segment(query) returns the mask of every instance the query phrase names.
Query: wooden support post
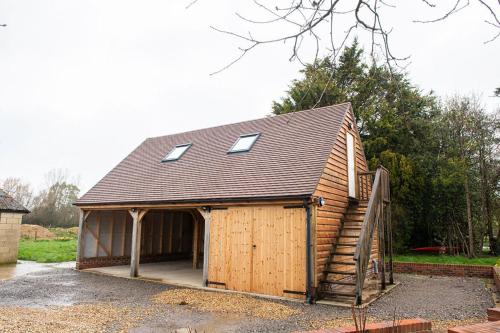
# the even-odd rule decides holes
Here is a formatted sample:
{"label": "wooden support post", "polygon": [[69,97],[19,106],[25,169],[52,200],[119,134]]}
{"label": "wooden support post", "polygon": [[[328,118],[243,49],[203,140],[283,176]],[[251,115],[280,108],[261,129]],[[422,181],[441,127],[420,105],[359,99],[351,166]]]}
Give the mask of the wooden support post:
{"label": "wooden support post", "polygon": [[142,220],[144,216],[147,212],[147,210],[130,209],[129,212],[133,219],[132,247],[131,252],[131,258],[130,277],[137,277],[139,274],[139,269],[141,246],[141,230]]}
{"label": "wooden support post", "polygon": [[111,252],[111,256],[113,256],[113,242],[114,232],[115,216],[115,212],[113,211],[112,213],[111,224],[109,228],[110,230],[108,237],[109,249],[110,254]]}
{"label": "wooden support post", "polygon": [[84,230],[84,224],[87,220],[91,212],[92,211],[86,211],[79,209],[79,228],[77,244],[77,262],[80,262],[81,258],[82,260],[84,256],[84,246],[83,244],[84,238],[83,234]]}
{"label": "wooden support post", "polygon": [[168,216],[169,226],[168,242],[167,246],[168,252],[166,253],[171,254],[173,249],[172,243],[173,245],[173,228],[175,212],[169,212]]}
{"label": "wooden support post", "polygon": [[182,253],[183,249],[183,228],[185,221],[185,215],[183,214],[181,215],[180,215],[178,219],[179,227],[179,242],[178,247],[179,245],[178,252],[178,253]]}
{"label": "wooden support post", "polygon": [[163,236],[164,230],[164,211],[162,210],[160,214],[160,229],[159,234],[159,253],[160,255],[163,254],[163,242],[164,234]]}
{"label": "wooden support post", "polygon": [[209,255],[210,233],[210,227],[211,215],[210,208],[207,208],[203,209],[198,209],[199,213],[200,212],[204,219],[204,232],[205,230],[204,239],[204,245],[203,266],[203,282],[202,282],[204,286],[208,286],[208,275]]}
{"label": "wooden support post", "polygon": [[123,216],[122,230],[121,239],[121,256],[125,256],[125,248],[126,232],[127,214],[126,212]]}
{"label": "wooden support post", "polygon": [[391,285],[394,284],[393,271],[393,242],[391,214],[391,203],[389,202],[387,209],[387,224],[388,228],[387,229],[388,244],[389,264],[389,282]]}
{"label": "wooden support post", "polygon": [[153,255],[153,251],[154,233],[154,225],[155,225],[153,216],[152,215],[150,220],[148,223],[149,233],[148,237],[149,241],[149,248],[148,253],[149,255]]}
{"label": "wooden support post", "polygon": [[378,243],[379,248],[380,262],[381,284],[381,289],[384,290],[386,289],[385,263],[385,226],[386,222],[385,209],[383,200],[382,199],[381,210],[381,217],[379,220],[379,228],[378,232],[379,236],[379,245]]}
{"label": "wooden support post", "polygon": [[193,269],[197,269],[198,267],[198,256],[199,248],[198,250],[199,238],[199,222],[195,215],[193,214],[192,214],[194,226],[193,235]]}
{"label": "wooden support post", "polygon": [[94,236],[96,240],[95,253],[95,257],[97,257],[99,256],[100,238],[100,232],[101,216],[101,212],[98,212],[96,223],[96,232],[94,235]]}

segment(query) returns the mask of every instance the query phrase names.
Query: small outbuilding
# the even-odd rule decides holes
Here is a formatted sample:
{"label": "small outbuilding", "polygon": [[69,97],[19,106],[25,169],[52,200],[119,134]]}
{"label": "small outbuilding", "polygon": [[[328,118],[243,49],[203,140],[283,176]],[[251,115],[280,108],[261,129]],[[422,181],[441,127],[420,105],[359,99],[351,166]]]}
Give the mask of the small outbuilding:
{"label": "small outbuilding", "polygon": [[147,278],[185,285],[223,289],[285,297],[302,298],[310,302],[323,298],[360,303],[385,288],[384,245],[390,246],[390,205],[388,172],[382,167],[369,172],[351,105],[346,103],[337,105],[227,125],[147,139],[75,203],[81,210],[77,269],[93,269],[106,274]]}
{"label": "small outbuilding", "polygon": [[23,215],[29,213],[29,211],[0,188],[0,264],[14,263],[17,262],[20,233],[20,227]]}

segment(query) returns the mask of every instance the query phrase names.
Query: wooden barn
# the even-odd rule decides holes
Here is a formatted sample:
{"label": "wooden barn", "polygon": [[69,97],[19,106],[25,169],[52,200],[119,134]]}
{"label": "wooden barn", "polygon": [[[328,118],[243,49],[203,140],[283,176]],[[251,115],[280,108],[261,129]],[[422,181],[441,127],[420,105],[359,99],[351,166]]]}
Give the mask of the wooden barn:
{"label": "wooden barn", "polygon": [[[369,172],[351,105],[346,103],[336,105],[227,125],[147,139],[75,203],[81,210],[77,268],[97,271],[108,274],[146,278],[182,285],[223,289],[301,299],[311,302],[323,298],[346,302],[364,302],[385,288],[386,278],[384,253],[391,253],[389,174],[381,165],[376,171]],[[392,284],[391,259],[388,276]]]}

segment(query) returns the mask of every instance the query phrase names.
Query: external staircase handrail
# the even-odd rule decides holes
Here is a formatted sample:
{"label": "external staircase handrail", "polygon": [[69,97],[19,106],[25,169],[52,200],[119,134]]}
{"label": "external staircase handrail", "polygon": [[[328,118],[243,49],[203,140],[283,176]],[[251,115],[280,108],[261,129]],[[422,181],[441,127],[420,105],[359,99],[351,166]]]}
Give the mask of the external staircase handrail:
{"label": "external staircase handrail", "polygon": [[[367,275],[368,268],[372,252],[372,248],[374,236],[376,229],[379,242],[379,250],[382,255],[381,262],[382,266],[384,265],[384,254],[385,250],[384,227],[390,218],[390,213],[385,212],[386,207],[390,202],[389,173],[383,166],[379,166],[376,171],[374,179],[370,187],[370,191],[369,198],[354,256],[356,273],[356,284],[355,288],[356,298],[356,303],[361,305],[362,299],[362,295],[365,279]],[[385,274],[383,279],[383,286],[385,287]],[[382,267],[382,272],[385,273],[385,267]],[[365,175],[370,175],[370,172],[366,172]]]}

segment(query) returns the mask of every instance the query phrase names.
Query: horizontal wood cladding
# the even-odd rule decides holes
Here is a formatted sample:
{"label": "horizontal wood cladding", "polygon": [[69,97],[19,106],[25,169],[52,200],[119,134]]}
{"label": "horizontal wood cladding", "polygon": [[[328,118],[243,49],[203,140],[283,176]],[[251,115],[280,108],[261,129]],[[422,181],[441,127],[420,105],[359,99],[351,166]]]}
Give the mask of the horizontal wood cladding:
{"label": "horizontal wood cladding", "polygon": [[[316,255],[315,259],[316,281],[318,282],[324,269],[338,233],[341,223],[349,206],[348,195],[348,183],[346,133],[351,132],[355,138],[355,166],[356,172],[368,171],[367,165],[361,141],[355,125],[356,123],[351,110],[347,113],[340,130],[315,191],[314,195],[323,197],[325,200],[325,206],[317,208],[316,215],[316,239],[315,237]],[[345,251],[349,252],[353,249],[339,249],[339,252]],[[349,122],[353,124],[352,129],[349,129]]]}
{"label": "horizontal wood cladding", "polygon": [[209,263],[208,280],[222,283],[211,287],[280,296],[299,298],[304,298],[306,273],[306,222],[305,209],[301,207],[288,209],[281,206],[269,206],[265,207],[231,207],[226,210],[211,211]]}

